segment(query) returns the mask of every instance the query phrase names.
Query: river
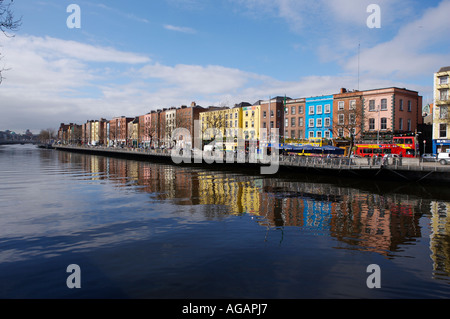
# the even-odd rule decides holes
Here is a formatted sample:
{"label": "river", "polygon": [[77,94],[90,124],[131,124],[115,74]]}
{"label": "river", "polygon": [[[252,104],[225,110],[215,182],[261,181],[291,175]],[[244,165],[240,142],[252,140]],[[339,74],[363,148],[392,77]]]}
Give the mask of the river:
{"label": "river", "polygon": [[[160,299],[213,298],[289,299],[328,298],[338,299],[381,298],[450,298],[450,185],[425,185],[289,174],[261,175],[250,172],[188,167],[41,149],[31,145],[0,146],[0,298],[131,298]],[[69,270],[68,265],[77,265],[77,270]],[[378,270],[371,270],[370,265],[378,265]]]}

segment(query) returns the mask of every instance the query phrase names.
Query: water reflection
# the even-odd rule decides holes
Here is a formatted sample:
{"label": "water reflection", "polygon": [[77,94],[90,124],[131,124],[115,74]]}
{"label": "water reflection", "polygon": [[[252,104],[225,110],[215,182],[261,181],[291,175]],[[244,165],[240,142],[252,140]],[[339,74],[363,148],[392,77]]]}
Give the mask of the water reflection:
{"label": "water reflection", "polygon": [[[341,186],[331,183],[320,183],[290,178],[263,177],[234,172],[183,167],[62,152],[57,152],[60,164],[85,171],[84,178],[112,183],[117,187],[148,193],[152,199],[160,201],[169,201],[177,205],[201,205],[209,208],[202,210],[206,219],[223,218],[234,215],[240,216],[248,214],[254,217],[255,222],[263,227],[272,228],[294,227],[313,235],[325,235],[336,239],[336,249],[342,249],[375,252],[387,258],[393,258],[407,246],[412,244],[426,236],[430,237],[430,255],[434,269],[434,277],[450,276],[450,201],[430,197],[424,198],[416,194],[375,192],[356,187]],[[424,225],[423,219],[431,221]]]}

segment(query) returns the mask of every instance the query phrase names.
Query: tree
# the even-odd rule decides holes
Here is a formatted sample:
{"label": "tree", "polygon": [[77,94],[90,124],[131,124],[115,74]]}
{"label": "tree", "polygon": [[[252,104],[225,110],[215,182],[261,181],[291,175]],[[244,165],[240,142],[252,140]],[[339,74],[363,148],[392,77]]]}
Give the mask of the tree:
{"label": "tree", "polygon": [[56,138],[56,130],[51,128],[49,128],[45,130],[41,130],[39,136],[38,135],[39,140],[43,143],[50,143],[51,141],[52,140]]}
{"label": "tree", "polygon": [[[0,31],[2,31],[4,35],[8,37],[12,37],[14,35],[10,35],[6,32],[11,31],[17,31],[21,23],[21,18],[16,20],[14,17],[13,10],[12,12],[11,7],[13,0],[8,1],[0,0]],[[0,71],[0,83],[2,82],[3,76],[2,72],[8,70],[3,67]]]}
{"label": "tree", "polygon": [[355,137],[360,135],[362,133],[363,125],[363,111],[361,101],[352,97],[354,104],[350,103],[341,109],[338,108],[337,113],[337,122],[333,127],[333,136],[340,137],[349,140],[349,150],[348,154],[350,157],[355,141]]}

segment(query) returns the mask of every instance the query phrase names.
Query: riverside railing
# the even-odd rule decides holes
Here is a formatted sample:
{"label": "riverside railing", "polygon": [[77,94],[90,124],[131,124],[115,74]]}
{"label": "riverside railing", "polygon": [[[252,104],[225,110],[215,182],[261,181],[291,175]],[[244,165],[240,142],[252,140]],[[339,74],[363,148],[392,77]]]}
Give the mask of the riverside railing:
{"label": "riverside railing", "polygon": [[[284,155],[280,153],[279,158],[279,165],[290,166],[295,166],[311,168],[332,169],[379,169],[383,168],[401,170],[434,171],[450,172],[450,165],[443,165],[438,162],[426,162],[419,158],[399,158],[395,157],[383,158],[360,158],[338,157],[314,156]],[[54,145],[60,148],[69,148],[120,153],[136,153],[145,155],[170,157],[173,155],[171,149],[151,149],[120,147],[88,146]],[[268,164],[267,161],[262,161],[260,154],[239,154],[235,153],[231,157],[225,152],[219,156],[214,157],[213,153],[209,153],[209,159],[212,161],[227,163],[232,159],[231,163],[243,163]],[[194,161],[199,158],[192,153],[191,159]]]}

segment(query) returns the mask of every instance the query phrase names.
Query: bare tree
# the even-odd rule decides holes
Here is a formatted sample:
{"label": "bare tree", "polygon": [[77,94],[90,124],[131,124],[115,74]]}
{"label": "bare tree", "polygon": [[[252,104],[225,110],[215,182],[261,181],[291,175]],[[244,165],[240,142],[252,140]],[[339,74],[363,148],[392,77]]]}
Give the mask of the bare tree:
{"label": "bare tree", "polygon": [[222,143],[225,136],[225,115],[221,112],[212,112],[212,114],[205,115],[204,120],[202,124],[201,130],[202,142],[206,140],[212,141],[210,140],[220,137],[222,138]]}
{"label": "bare tree", "polygon": [[348,140],[350,144],[349,149],[348,155],[350,156],[355,142],[355,137],[360,135],[362,133],[363,125],[363,111],[361,106],[354,105],[349,107],[342,110],[337,110],[337,123],[334,123],[333,128],[333,135],[336,137],[340,137]]}
{"label": "bare tree", "polygon": [[[0,31],[2,31],[4,35],[8,37],[12,37],[14,35],[10,35],[6,32],[11,31],[17,31],[21,24],[21,19],[15,19],[14,14],[11,7],[13,0],[8,1],[0,0]],[[4,78],[2,72],[8,70],[2,67],[0,70],[0,84]]]}
{"label": "bare tree", "polygon": [[49,128],[45,130],[41,130],[41,131],[38,137],[41,142],[44,143],[51,143],[52,140],[56,138],[56,130],[52,128]]}

